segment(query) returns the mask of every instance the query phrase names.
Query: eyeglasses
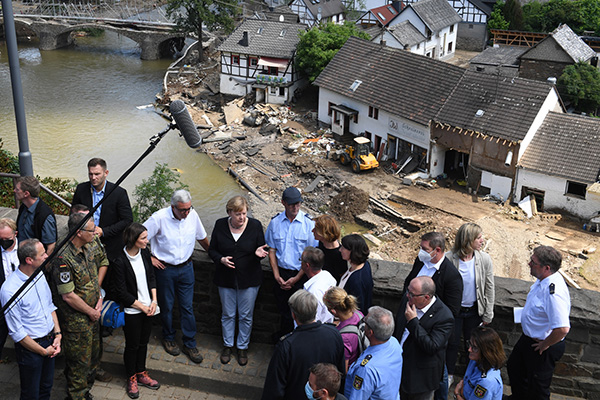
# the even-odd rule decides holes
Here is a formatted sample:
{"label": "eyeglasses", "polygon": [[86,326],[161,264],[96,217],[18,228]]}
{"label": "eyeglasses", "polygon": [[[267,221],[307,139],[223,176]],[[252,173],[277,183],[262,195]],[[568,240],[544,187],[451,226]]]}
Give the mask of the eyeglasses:
{"label": "eyeglasses", "polygon": [[84,231],[94,233],[96,229],[96,226],[94,226],[94,228],[90,230],[86,229],[81,228],[83,229],[81,229],[79,230]]}
{"label": "eyeglasses", "polygon": [[412,291],[407,291],[407,296],[412,298],[416,297],[425,296],[428,295],[423,293],[421,294],[417,294],[410,292]]}
{"label": "eyeglasses", "polygon": [[479,348],[470,341],[467,341],[467,348],[469,348],[473,351],[471,352],[479,352]]}
{"label": "eyeglasses", "polygon": [[181,213],[187,213],[191,211],[191,210],[195,207],[191,206],[188,208],[183,209],[181,208],[175,207],[175,209]]}

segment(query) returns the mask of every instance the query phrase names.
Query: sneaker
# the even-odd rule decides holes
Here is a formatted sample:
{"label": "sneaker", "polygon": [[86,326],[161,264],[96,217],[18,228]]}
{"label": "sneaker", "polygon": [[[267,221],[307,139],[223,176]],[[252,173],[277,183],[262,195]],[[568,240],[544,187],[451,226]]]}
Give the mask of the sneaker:
{"label": "sneaker", "polygon": [[129,378],[128,377],[127,385],[127,389],[126,389],[128,397],[132,399],[137,399],[139,396],[139,392],[137,380],[137,377],[138,376],[134,375]]}
{"label": "sneaker", "polygon": [[111,374],[99,367],[95,375],[95,379],[101,382],[108,382],[112,381],[113,377]]}
{"label": "sneaker", "polygon": [[160,387],[160,384],[149,376],[147,371],[143,371],[145,372],[138,373],[136,374],[137,378],[138,385],[146,387],[151,389],[156,390]]}
{"label": "sneaker", "polygon": [[196,347],[192,348],[189,348],[184,346],[183,349],[183,353],[187,355],[193,363],[200,363],[203,361],[203,357],[200,353]]}
{"label": "sneaker", "polygon": [[232,349],[231,347],[224,347],[220,356],[220,360],[222,364],[226,364],[230,362],[231,359]]}
{"label": "sneaker", "polygon": [[248,362],[248,350],[246,349],[238,349],[238,355],[237,360],[238,358],[238,364],[241,366],[245,366]]}
{"label": "sneaker", "polygon": [[452,385],[454,380],[454,376],[452,375],[448,375],[448,387],[449,389]]}
{"label": "sneaker", "polygon": [[171,340],[165,340],[163,339],[162,343],[165,351],[169,354],[173,356],[176,356],[180,354],[180,350],[176,342]]}

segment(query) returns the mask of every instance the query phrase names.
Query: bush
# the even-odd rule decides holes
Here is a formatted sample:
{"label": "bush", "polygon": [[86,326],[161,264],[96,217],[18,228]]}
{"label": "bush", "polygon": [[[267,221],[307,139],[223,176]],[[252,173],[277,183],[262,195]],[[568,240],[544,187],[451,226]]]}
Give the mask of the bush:
{"label": "bush", "polygon": [[155,169],[150,177],[135,187],[134,196],[136,203],[133,207],[133,213],[134,221],[144,222],[155,212],[169,204],[172,195],[175,190],[182,189],[188,189],[188,186],[180,181],[180,175],[168,167],[166,163],[162,164],[156,163]]}

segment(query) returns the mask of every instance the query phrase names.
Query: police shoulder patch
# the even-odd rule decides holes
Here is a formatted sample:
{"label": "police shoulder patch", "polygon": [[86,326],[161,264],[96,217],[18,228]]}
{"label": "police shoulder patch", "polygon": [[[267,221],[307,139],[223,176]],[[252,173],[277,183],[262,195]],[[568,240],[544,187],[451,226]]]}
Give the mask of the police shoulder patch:
{"label": "police shoulder patch", "polygon": [[356,375],[353,382],[353,387],[358,390],[360,390],[362,386],[363,382],[363,378],[362,378],[357,375]]}
{"label": "police shoulder patch", "polygon": [[59,273],[59,278],[61,282],[62,283],[66,283],[70,282],[71,278],[70,276],[70,272],[66,266],[67,265],[62,265],[58,268],[60,268]]}
{"label": "police shoulder patch", "polygon": [[474,390],[474,395],[478,398],[482,398],[486,395],[487,391],[487,389],[486,389],[480,385],[477,385]]}
{"label": "police shoulder patch", "polygon": [[549,293],[553,295],[554,293],[555,295],[555,284],[553,283],[552,282],[549,286]]}
{"label": "police shoulder patch", "polygon": [[367,363],[371,360],[372,356],[373,355],[370,354],[366,355],[364,359],[362,361],[360,365],[360,366],[364,366],[368,364]]}

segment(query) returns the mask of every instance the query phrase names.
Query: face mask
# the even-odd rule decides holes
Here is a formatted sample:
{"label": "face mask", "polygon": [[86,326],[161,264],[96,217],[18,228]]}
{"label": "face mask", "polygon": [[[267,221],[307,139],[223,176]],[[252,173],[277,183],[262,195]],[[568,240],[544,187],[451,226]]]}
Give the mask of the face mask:
{"label": "face mask", "polygon": [[5,250],[9,249],[14,243],[14,239],[0,239],[0,246]]}
{"label": "face mask", "polygon": [[423,249],[420,249],[418,256],[419,260],[424,263],[429,262],[431,261],[432,257],[428,252]]}
{"label": "face mask", "polygon": [[[314,394],[314,392],[310,385],[308,381],[305,386],[305,393],[308,399],[315,399]],[[316,399],[320,399],[321,397],[317,398]]]}

